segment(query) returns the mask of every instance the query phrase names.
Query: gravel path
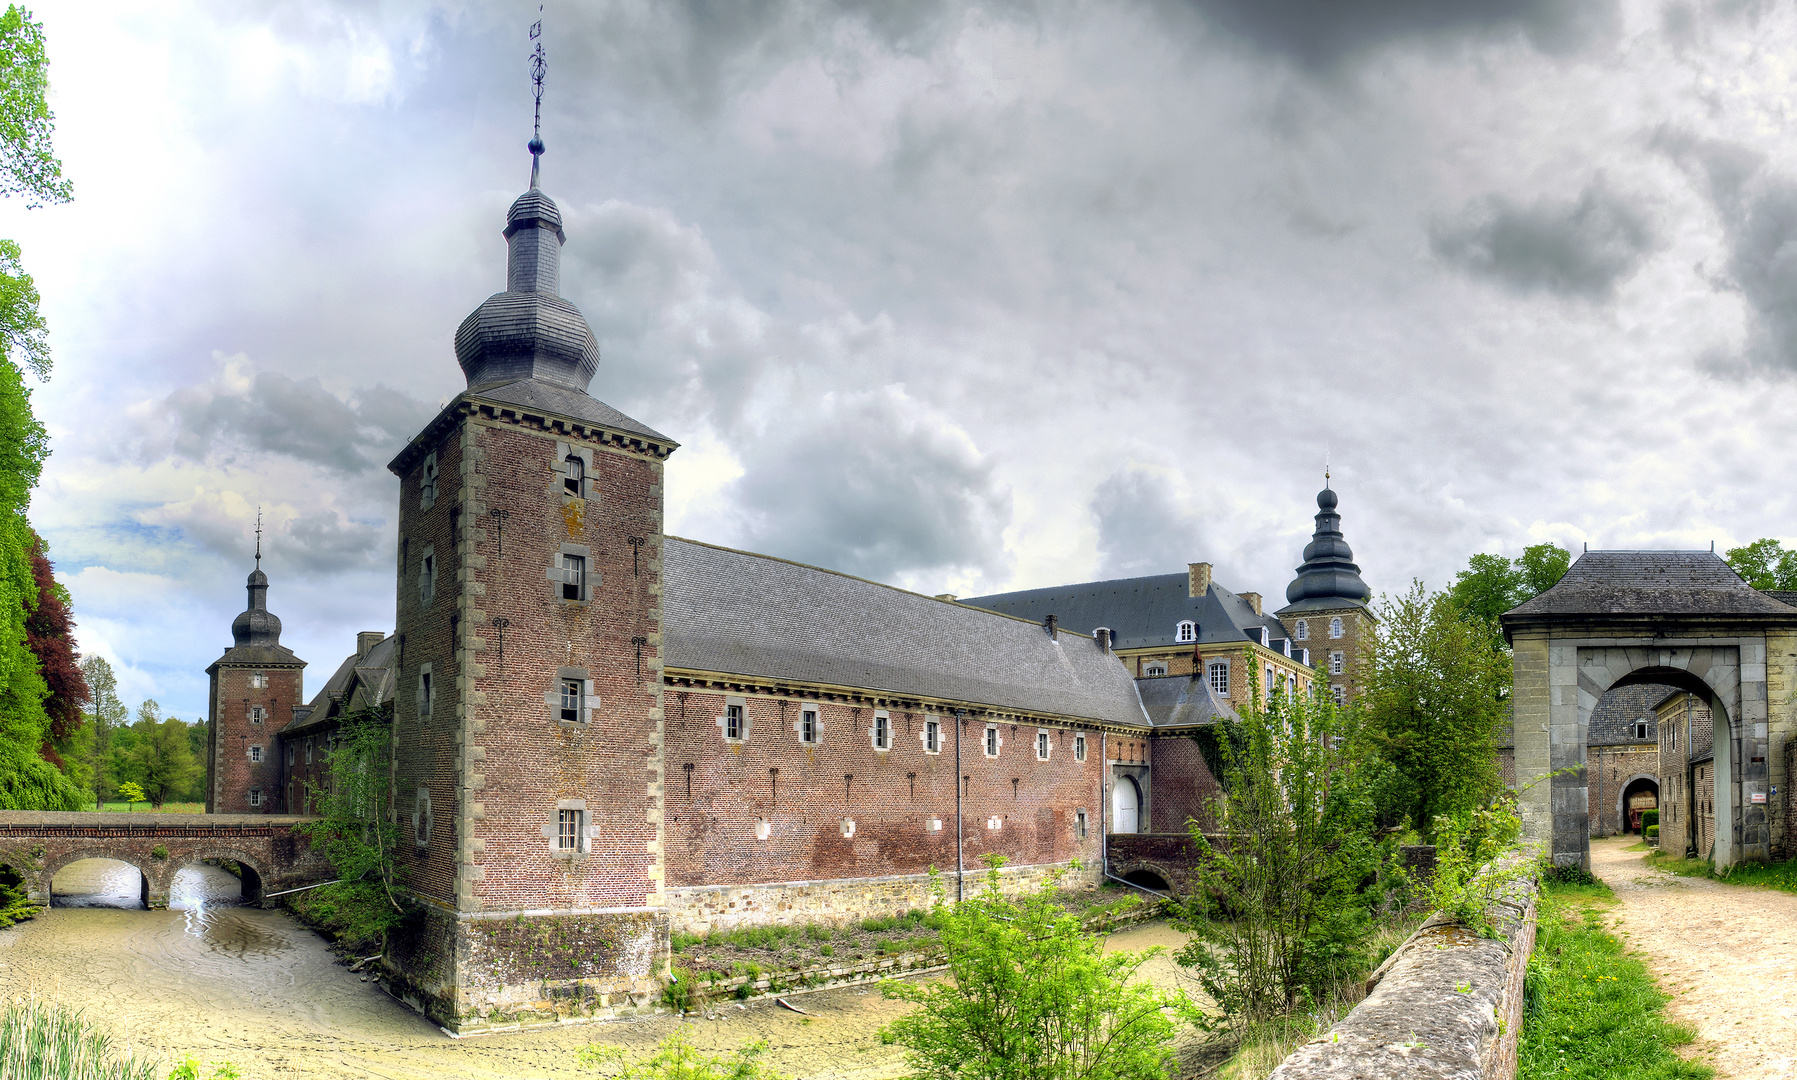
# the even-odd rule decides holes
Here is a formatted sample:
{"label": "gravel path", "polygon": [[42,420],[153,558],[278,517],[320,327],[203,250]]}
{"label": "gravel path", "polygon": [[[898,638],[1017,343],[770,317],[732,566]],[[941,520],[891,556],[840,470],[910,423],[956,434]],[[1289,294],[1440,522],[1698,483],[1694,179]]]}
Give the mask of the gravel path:
{"label": "gravel path", "polygon": [[1717,1068],[1719,1076],[1740,1080],[1783,1079],[1797,1074],[1797,894],[1676,876],[1651,869],[1642,861],[1646,852],[1633,837],[1608,837],[1591,841],[1593,872],[1614,890],[1620,904],[1613,912],[1626,943],[1642,957],[1673,999],[1665,1011],[1670,1018],[1692,1025],[1699,1033],[1693,1056]]}

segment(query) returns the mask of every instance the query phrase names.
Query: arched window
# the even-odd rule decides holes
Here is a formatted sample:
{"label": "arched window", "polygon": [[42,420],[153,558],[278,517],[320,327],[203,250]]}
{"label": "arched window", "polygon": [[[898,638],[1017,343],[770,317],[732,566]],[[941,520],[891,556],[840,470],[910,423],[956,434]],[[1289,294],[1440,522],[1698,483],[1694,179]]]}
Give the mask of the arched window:
{"label": "arched window", "polygon": [[1294,632],[1296,639],[1301,641],[1308,640],[1309,634],[1308,621],[1300,618],[1295,625]]}
{"label": "arched window", "polygon": [[1331,618],[1329,626],[1329,633],[1331,638],[1341,638],[1344,634],[1344,624],[1341,618],[1339,616]]}
{"label": "arched window", "polygon": [[564,465],[564,488],[566,493],[575,497],[583,497],[585,476],[584,469],[584,461],[577,455],[570,454],[566,459]]}
{"label": "arched window", "polygon": [[1194,621],[1186,620],[1178,623],[1176,631],[1176,641],[1184,643],[1195,641],[1196,637],[1196,627]]}
{"label": "arched window", "polygon": [[1163,677],[1167,675],[1168,669],[1165,662],[1156,660],[1146,663],[1143,667],[1143,677]]}

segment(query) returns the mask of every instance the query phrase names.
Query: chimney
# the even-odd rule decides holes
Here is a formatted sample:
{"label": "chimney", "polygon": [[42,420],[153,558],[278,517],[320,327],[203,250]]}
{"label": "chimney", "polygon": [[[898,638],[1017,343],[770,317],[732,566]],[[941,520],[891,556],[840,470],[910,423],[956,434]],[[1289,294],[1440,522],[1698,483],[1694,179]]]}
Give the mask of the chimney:
{"label": "chimney", "polygon": [[1212,580],[1212,564],[1202,562],[1188,563],[1188,596],[1192,598],[1199,598],[1207,594]]}
{"label": "chimney", "polygon": [[946,602],[956,602],[958,598],[955,594],[945,593],[943,594],[936,594],[934,598]]}
{"label": "chimney", "polygon": [[1050,614],[1045,617],[1043,625],[1046,632],[1052,638],[1056,635],[1058,624],[1057,615]]}
{"label": "chimney", "polygon": [[1244,592],[1239,594],[1250,606],[1256,616],[1260,618],[1263,614],[1262,607],[1262,598],[1260,594],[1255,592]]}
{"label": "chimney", "polygon": [[375,631],[359,632],[356,638],[356,647],[358,658],[365,658],[373,646],[384,640],[386,636],[383,632]]}
{"label": "chimney", "polygon": [[1107,628],[1101,627],[1094,630],[1094,638],[1098,647],[1102,652],[1109,653],[1111,649],[1111,631]]}

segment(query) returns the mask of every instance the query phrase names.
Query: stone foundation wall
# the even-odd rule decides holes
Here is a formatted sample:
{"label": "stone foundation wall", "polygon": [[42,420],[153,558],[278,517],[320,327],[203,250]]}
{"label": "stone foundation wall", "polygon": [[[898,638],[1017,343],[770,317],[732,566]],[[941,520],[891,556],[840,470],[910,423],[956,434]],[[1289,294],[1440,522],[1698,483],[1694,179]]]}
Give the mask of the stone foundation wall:
{"label": "stone foundation wall", "polygon": [[[929,874],[909,874],[869,878],[779,882],[758,884],[676,888],[667,890],[669,920],[673,930],[696,934],[753,926],[813,923],[845,924],[872,917],[884,917],[931,906],[936,898]],[[1062,887],[1092,887],[1102,879],[1096,866],[1070,871],[1065,863],[1006,866],[1000,872],[1003,889],[1009,894],[1038,884],[1055,871],[1064,871]],[[968,896],[985,887],[987,870],[971,868],[966,871],[964,888]],[[949,900],[955,899],[955,873],[951,870],[938,876]]]}

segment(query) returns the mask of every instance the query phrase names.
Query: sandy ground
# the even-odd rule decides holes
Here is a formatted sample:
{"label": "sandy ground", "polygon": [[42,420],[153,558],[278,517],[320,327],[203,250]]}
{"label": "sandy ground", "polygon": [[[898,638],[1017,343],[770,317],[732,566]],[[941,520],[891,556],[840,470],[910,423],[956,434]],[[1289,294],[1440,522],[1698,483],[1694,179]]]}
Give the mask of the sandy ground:
{"label": "sandy ground", "polygon": [[1639,953],[1672,997],[1666,1015],[1697,1028],[1695,1056],[1716,1068],[1720,1076],[1746,1080],[1797,1076],[1797,895],[1672,875],[1647,868],[1638,841],[1628,836],[1592,840],[1593,872],[1616,892],[1619,903],[1614,913],[1627,944]]}
{"label": "sandy ground", "polygon": [[[677,1020],[669,1016],[455,1040],[343,967],[316,936],[285,913],[216,905],[196,911],[135,911],[104,908],[57,908],[0,935],[0,994],[45,993],[76,1007],[133,1049],[171,1064],[186,1055],[235,1063],[249,1080],[302,1077],[421,1080],[595,1076],[576,1065],[576,1051],[591,1040],[645,1052],[683,1023],[702,1049],[723,1053],[750,1039],[766,1038],[772,1047],[765,1061],[787,1076],[824,1078],[879,1078],[905,1075],[901,1048],[881,1045],[878,1030],[908,1006],[885,1000],[876,987],[849,987],[788,996],[808,1017],[764,1001],[716,1009],[716,1020]],[[1111,948],[1178,947],[1182,937],[1162,923],[1152,923],[1112,936]],[[1174,964],[1161,956],[1142,975],[1161,986],[1182,983]]]}

